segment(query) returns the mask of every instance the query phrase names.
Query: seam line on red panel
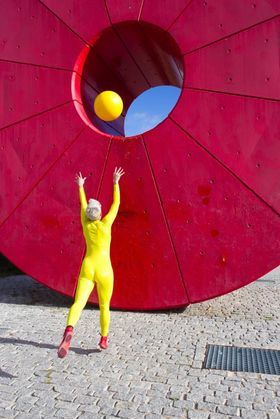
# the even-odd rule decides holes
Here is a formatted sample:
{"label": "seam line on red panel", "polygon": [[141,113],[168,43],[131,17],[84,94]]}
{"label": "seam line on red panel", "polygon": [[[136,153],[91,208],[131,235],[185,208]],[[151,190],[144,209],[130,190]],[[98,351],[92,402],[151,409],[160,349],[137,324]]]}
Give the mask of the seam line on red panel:
{"label": "seam line on red panel", "polygon": [[73,102],[73,100],[72,99],[60,104],[53,107],[40,112],[32,115],[21,120],[19,120],[13,123],[0,128],[0,132],[5,129],[9,128],[15,125],[19,124],[28,120],[36,117],[41,115],[59,108],[64,106]]}
{"label": "seam line on red panel", "polygon": [[101,177],[100,180],[97,192],[97,198],[98,200],[99,196],[103,180],[105,172],[105,168],[106,169],[109,156],[111,149],[113,138],[112,136],[110,139],[110,140],[104,164]]}
{"label": "seam line on red panel", "polygon": [[36,67],[54,70],[60,71],[64,71],[72,73],[76,73],[78,75],[82,78],[89,84],[89,82],[81,75],[83,74],[78,73],[76,70],[58,67],[53,67],[41,64],[36,63],[24,62],[20,62],[15,60],[11,60],[0,58],[0,64],[1,62],[8,63],[21,64],[23,65]]}
{"label": "seam line on red panel", "polygon": [[177,264],[181,279],[187,298],[189,303],[191,303],[187,285],[184,280],[184,278],[179,261],[176,250],[171,233],[170,228],[165,212],[162,199],[159,190],[158,186],[156,182],[156,179],[153,168],[152,163],[149,156],[144,137],[141,134],[140,138],[141,137],[146,156],[147,159],[149,164],[155,188],[159,202],[163,216],[167,231],[171,244]]}
{"label": "seam line on red panel", "polygon": [[279,212],[271,205],[268,203],[244,181],[237,175],[224,163],[212,153],[203,145],[197,140],[185,129],[178,124],[173,118],[169,116],[169,119],[182,131],[194,142],[216,161],[227,171],[246,187],[251,192],[260,200],[267,206],[278,216],[280,216]]}
{"label": "seam line on red panel", "polygon": [[142,13],[145,1],[146,0],[142,0],[142,2],[140,6],[139,12],[137,20],[139,21],[141,19],[141,15]]}
{"label": "seam line on red panel", "polygon": [[[112,25],[113,25],[110,15],[108,7],[107,2],[108,1],[104,0],[106,11],[111,24]],[[142,0],[142,3],[141,3],[137,19],[139,22],[141,14],[143,9],[143,7],[145,0]]]}
{"label": "seam line on red panel", "polygon": [[86,40],[85,40],[76,32],[61,18],[51,9],[43,2],[40,0],[38,0],[40,4],[44,7],[53,15],[64,25],[76,36],[86,45],[90,46]]}
{"label": "seam line on red panel", "polygon": [[190,5],[193,1],[194,0],[189,0],[189,2],[185,5],[183,9],[177,16],[172,23],[168,26],[166,30],[169,31],[171,27],[172,27],[185,11]]}
{"label": "seam line on red panel", "polygon": [[112,27],[112,22],[108,7],[107,2],[108,1],[104,0],[104,3],[106,11],[109,21]]}
{"label": "seam line on red panel", "polygon": [[72,71],[74,70],[65,68],[59,67],[54,67],[46,65],[33,63],[25,62],[20,62],[15,60],[11,60],[0,58],[0,62],[4,62],[18,64],[24,65],[37,67],[42,68],[50,69],[59,71],[63,71],[74,72]]}
{"label": "seam line on red panel", "polygon": [[[64,71],[72,73],[76,73],[78,75],[90,85],[94,90],[99,91],[91,85],[83,76],[83,75],[78,72],[78,71],[71,69],[73,68],[69,69],[58,67],[53,67],[45,65],[34,63],[24,62],[20,62],[13,60],[9,60],[0,58],[0,63],[3,62],[9,63],[20,64],[28,66],[32,66],[42,68],[55,70],[60,71]],[[91,48],[91,47],[89,44],[88,46]]]}
{"label": "seam line on red panel", "polygon": [[79,137],[85,129],[85,127],[83,127],[75,137],[74,140],[72,140],[52,163],[48,168],[39,178],[31,188],[24,196],[20,201],[15,207],[1,223],[0,221],[0,227],[4,226],[3,225],[10,217],[23,202],[28,198],[35,188],[47,174],[55,165],[69,148],[70,148]]}
{"label": "seam line on red panel", "polygon": [[229,38],[251,29],[257,26],[268,22],[279,17],[280,15],[280,14],[278,14],[274,16],[254,24],[245,28],[241,29],[238,31],[234,32],[216,40],[211,42],[207,44],[202,45],[199,47],[189,51],[183,53],[183,56],[194,53],[204,48],[206,48]]}
{"label": "seam line on red panel", "polygon": [[209,89],[193,87],[188,87],[186,86],[182,88],[185,90],[200,91],[204,92],[215,93],[225,95],[237,96],[242,97],[255,99],[268,101],[279,102],[280,100],[280,99],[265,97],[251,95],[245,94],[236,93],[232,92],[221,91]]}

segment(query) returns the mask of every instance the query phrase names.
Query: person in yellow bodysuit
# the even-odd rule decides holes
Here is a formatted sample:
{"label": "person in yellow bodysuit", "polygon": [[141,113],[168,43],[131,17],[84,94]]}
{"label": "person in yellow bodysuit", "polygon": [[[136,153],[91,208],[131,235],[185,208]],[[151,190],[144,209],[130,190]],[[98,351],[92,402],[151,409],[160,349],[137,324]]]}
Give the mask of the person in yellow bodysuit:
{"label": "person in yellow bodysuit", "polygon": [[67,355],[73,334],[73,329],[77,322],[96,283],[100,312],[100,317],[101,337],[99,345],[102,349],[107,349],[108,345],[107,338],[110,321],[110,302],[113,290],[114,277],[110,257],[111,227],[117,215],[120,202],[119,180],[124,173],[122,169],[115,168],[113,176],[113,202],[109,211],[103,219],[101,219],[101,206],[100,202],[94,199],[90,199],[88,204],[83,186],[86,178],[83,178],[81,172],[75,176],[79,187],[79,192],[81,207],[81,221],[86,244],[86,253],[82,263],[75,295],[75,300],[70,309],[67,320],[67,326],[64,333],[62,341],[58,349],[58,357],[63,358]]}

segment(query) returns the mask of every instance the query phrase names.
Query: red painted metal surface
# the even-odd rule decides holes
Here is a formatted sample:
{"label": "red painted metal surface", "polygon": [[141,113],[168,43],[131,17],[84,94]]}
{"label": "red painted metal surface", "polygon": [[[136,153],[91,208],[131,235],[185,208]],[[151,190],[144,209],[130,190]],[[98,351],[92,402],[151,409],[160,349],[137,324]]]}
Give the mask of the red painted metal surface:
{"label": "red painted metal surface", "polygon": [[86,43],[92,44],[96,39],[102,30],[110,26],[110,20],[103,0],[96,1],[90,0],[68,0],[64,1],[50,0],[41,0],[39,1],[49,9],[50,14],[53,14],[61,20],[62,26],[67,27],[81,38]]}
{"label": "red painted metal surface", "polygon": [[1,14],[0,37],[1,41],[0,53],[1,51],[0,59],[5,60],[46,66],[51,67],[57,67],[72,70],[77,56],[84,44],[76,35],[42,4],[37,0],[14,0],[7,2],[1,2]]}
{"label": "red painted metal surface", "polygon": [[[186,53],[216,42],[227,37],[240,33],[244,31],[244,36],[252,37],[250,32],[252,28],[267,20],[272,19],[280,13],[280,2],[277,0],[257,0],[253,2],[247,0],[243,1],[239,0],[221,0],[217,1],[213,0],[207,1],[192,0],[184,11],[170,28],[170,31],[180,45],[182,53]],[[262,46],[262,42],[256,45],[256,50]],[[262,28],[258,27],[257,31],[262,35]],[[241,49],[241,55],[245,55]]]}
{"label": "red painted metal surface", "polygon": [[[222,164],[214,158],[171,120],[167,120],[154,131],[143,135],[154,171],[156,183],[163,203],[163,208],[170,231],[190,301],[195,302],[211,298],[233,290],[248,283],[267,272],[276,261],[275,249],[279,248],[279,236],[280,230],[278,214],[273,213],[269,207],[258,199],[243,183]],[[172,148],[167,145],[172,137],[177,144]],[[165,153],[160,153],[160,149],[164,149]],[[260,259],[256,260],[256,254]]]}
{"label": "red painted metal surface", "polygon": [[185,65],[188,72],[184,84],[188,87],[194,87],[207,90],[216,90],[224,92],[265,98],[280,99],[280,81],[279,66],[275,62],[276,57],[279,57],[279,38],[280,16],[278,18],[262,23],[252,28],[248,31],[244,31],[237,34],[226,39],[189,54],[185,55]]}
{"label": "red painted metal surface", "polygon": [[47,110],[71,101],[71,77],[72,75],[70,71],[59,70],[10,62],[0,61],[0,71],[1,75],[0,84],[0,89],[2,93],[2,98],[0,112],[1,116],[0,129],[19,122],[20,121],[34,116]]}
{"label": "red painted metal surface", "polygon": [[117,7],[116,6],[116,0],[103,0],[105,1],[108,13],[111,23],[115,24],[115,23],[132,20],[138,20],[141,14],[144,0],[118,0]]}
{"label": "red painted metal surface", "polygon": [[[161,0],[27,1],[13,0],[1,7],[0,46],[1,101],[0,152],[1,187],[0,210],[0,250],[21,269],[34,278],[59,292],[73,296],[84,252],[84,243],[80,224],[78,194],[73,175],[80,169],[87,178],[86,196],[101,199],[105,213],[112,199],[112,170],[117,165],[124,167],[126,174],[121,183],[121,205],[118,217],[113,226],[111,255],[115,274],[115,284],[112,307],[132,309],[156,309],[182,306],[218,296],[247,284],[279,265],[280,230],[279,211],[279,130],[279,15],[280,6],[278,0],[235,1]],[[118,137],[123,131],[123,118],[131,101],[148,87],[163,84],[182,85],[182,61],[185,67],[184,88],[177,105],[167,120],[143,136],[131,138]],[[125,102],[124,115],[117,123],[104,124],[91,114],[92,101],[97,93],[109,87],[120,92]],[[171,34],[178,43],[178,51],[167,37],[148,25],[137,26],[137,20],[155,25]],[[94,292],[90,301],[97,303],[97,297]]]}
{"label": "red painted metal surface", "polygon": [[[1,154],[0,165],[1,175],[0,179],[1,195],[0,218],[1,222],[5,221],[16,210],[18,206],[40,182],[46,175],[53,165],[67,150],[73,141],[83,128],[83,124],[76,112],[72,102],[70,102],[46,112],[10,126],[1,130],[0,145]],[[45,202],[50,198],[47,196],[52,194],[51,190],[47,190],[45,196]],[[2,241],[2,245],[9,246],[9,244]],[[26,213],[26,221],[31,217]]]}
{"label": "red painted metal surface", "polygon": [[177,20],[183,12],[183,11],[187,9],[193,0],[172,0],[174,1],[166,0],[145,0],[143,4],[142,13],[141,11],[140,19],[148,22],[153,23],[161,27],[166,30],[170,29],[171,27]]}
{"label": "red painted metal surface", "polygon": [[[280,101],[262,100],[254,98],[203,91],[184,89],[179,103],[171,115],[172,119],[226,166],[244,182],[269,205],[279,213],[280,209],[280,179],[279,175],[280,159],[279,147],[280,129],[279,119],[280,111]],[[188,118],[184,118],[187,109]]]}

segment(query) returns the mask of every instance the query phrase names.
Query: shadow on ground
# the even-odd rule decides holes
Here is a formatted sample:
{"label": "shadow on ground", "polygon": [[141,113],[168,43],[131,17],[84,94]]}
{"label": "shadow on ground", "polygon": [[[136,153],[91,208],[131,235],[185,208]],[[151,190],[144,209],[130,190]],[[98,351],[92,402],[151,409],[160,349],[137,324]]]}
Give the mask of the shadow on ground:
{"label": "shadow on ground", "polygon": [[[53,349],[57,350],[58,345],[54,345],[40,342],[36,342],[28,340],[11,338],[1,337],[0,338],[0,344],[19,345],[25,345],[42,348],[45,349]],[[76,354],[83,355],[88,355],[94,353],[98,353],[102,352],[101,349],[87,349],[72,347],[70,347],[69,351],[75,352]],[[1,375],[1,369],[0,371],[0,377]]]}
{"label": "shadow on ground", "polygon": [[[49,306],[58,307],[70,307],[73,302],[73,298],[59,294],[58,292],[54,291],[34,280],[30,277],[22,274],[23,275],[9,276],[0,278],[0,303],[10,304],[31,305]],[[186,307],[179,308],[168,310],[160,310],[154,311],[154,314],[169,313],[181,313],[185,311]],[[99,310],[98,306],[91,303],[86,306],[94,310]],[[132,310],[135,312],[152,312],[145,310]],[[131,310],[112,309],[115,311],[129,311]]]}
{"label": "shadow on ground", "polygon": [[71,297],[64,296],[50,289],[25,275],[19,275],[15,276],[10,276],[0,279],[0,303],[12,304],[29,305],[53,306],[58,307],[70,307],[73,301]]}

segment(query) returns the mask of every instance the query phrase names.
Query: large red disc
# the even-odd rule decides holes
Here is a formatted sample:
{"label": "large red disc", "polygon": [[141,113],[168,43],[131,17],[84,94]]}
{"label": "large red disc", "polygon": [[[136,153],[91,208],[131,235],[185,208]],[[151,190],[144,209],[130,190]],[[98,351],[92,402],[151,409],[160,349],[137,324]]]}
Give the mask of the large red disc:
{"label": "large red disc", "polygon": [[[85,249],[80,222],[78,192],[73,176],[80,170],[87,178],[85,189],[88,197],[98,197],[106,213],[112,200],[112,173],[115,166],[122,166],[126,173],[121,182],[121,205],[117,219],[113,226],[111,254],[115,277],[112,307],[130,309],[157,309],[183,306],[218,296],[248,284],[279,265],[280,231],[280,145],[280,89],[279,52],[280,2],[276,0],[227,0],[202,2],[198,0],[93,0],[13,0],[2,4],[0,33],[1,111],[0,142],[1,193],[0,202],[0,250],[24,272],[58,292],[73,296]],[[164,84],[182,86],[182,94],[175,108],[166,120],[154,129],[136,137],[124,138],[123,123],[126,112],[133,99],[148,88]],[[90,112],[95,97],[101,90],[116,90],[124,100],[124,113],[115,123],[102,123]],[[98,302],[95,291],[89,301]]]}

